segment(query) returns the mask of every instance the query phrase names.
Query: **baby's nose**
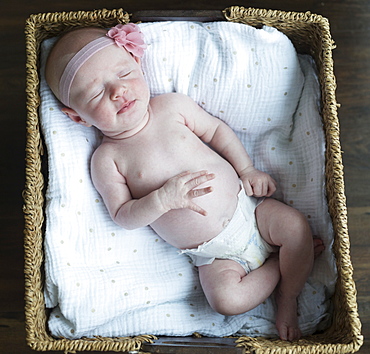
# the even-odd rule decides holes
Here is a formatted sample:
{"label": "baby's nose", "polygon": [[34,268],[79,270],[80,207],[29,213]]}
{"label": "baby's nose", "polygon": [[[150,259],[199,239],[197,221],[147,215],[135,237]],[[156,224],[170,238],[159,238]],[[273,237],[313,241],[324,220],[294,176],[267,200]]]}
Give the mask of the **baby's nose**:
{"label": "baby's nose", "polygon": [[123,95],[127,90],[125,86],[121,84],[117,84],[113,85],[111,93],[111,99],[116,100],[122,97]]}

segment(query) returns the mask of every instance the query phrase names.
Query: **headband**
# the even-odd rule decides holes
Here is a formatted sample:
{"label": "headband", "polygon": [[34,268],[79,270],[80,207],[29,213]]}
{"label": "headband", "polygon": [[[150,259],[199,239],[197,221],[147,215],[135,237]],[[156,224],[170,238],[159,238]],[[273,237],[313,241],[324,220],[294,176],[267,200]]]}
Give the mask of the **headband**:
{"label": "headband", "polygon": [[147,46],[144,42],[143,35],[138,26],[132,23],[124,25],[120,24],[112,28],[107,32],[106,36],[98,38],[90,42],[74,55],[70,61],[69,61],[64,70],[59,83],[59,90],[61,102],[68,107],[70,106],[70,101],[69,99],[72,83],[78,71],[84,63],[96,53],[101,50],[111,45],[115,44],[120,47],[124,48],[135,56],[138,57],[142,57]]}

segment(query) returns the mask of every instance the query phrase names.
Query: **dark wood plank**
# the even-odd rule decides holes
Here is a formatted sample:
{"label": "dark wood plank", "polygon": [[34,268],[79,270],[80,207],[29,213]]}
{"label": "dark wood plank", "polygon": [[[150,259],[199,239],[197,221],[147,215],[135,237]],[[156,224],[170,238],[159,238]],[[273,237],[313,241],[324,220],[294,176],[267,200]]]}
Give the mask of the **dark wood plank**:
{"label": "dark wood plank", "polygon": [[240,347],[238,348],[235,347],[235,339],[229,338],[204,338],[182,337],[163,337],[151,344],[147,344],[143,345],[143,351],[152,353],[175,354],[181,353],[182,354],[206,354],[210,353],[215,354],[245,354],[245,349]]}
{"label": "dark wood plank", "polygon": [[366,342],[359,353],[370,353],[370,317],[369,294],[370,254],[369,245],[370,215],[370,126],[369,122],[370,110],[369,88],[370,76],[370,37],[369,33],[370,13],[370,3],[364,0],[338,1],[332,0],[308,1],[292,0],[255,0],[234,2],[230,0],[197,1],[191,0],[184,3],[166,0],[125,0],[67,0],[61,1],[35,0],[29,1],[21,0],[12,2],[0,1],[0,42],[1,50],[0,73],[0,121],[2,125],[0,164],[2,168],[1,172],[0,231],[0,353],[33,353],[25,344],[23,305],[24,282],[23,277],[23,223],[21,194],[24,183],[25,109],[25,51],[23,30],[26,18],[32,13],[124,7],[127,11],[148,10],[188,9],[205,10],[221,9],[237,3],[253,7],[319,13],[329,18],[333,37],[338,47],[334,52],[335,70],[338,85],[337,97],[342,106],[339,111],[347,199],[349,208],[349,229],[351,241],[351,253],[358,293],[359,310]]}

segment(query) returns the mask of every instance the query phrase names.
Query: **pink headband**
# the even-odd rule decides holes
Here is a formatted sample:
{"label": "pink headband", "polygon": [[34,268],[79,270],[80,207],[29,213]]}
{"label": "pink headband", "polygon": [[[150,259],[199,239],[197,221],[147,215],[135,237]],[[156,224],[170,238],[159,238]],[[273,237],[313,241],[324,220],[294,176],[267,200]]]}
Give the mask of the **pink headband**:
{"label": "pink headband", "polygon": [[78,71],[85,62],[96,53],[110,45],[115,44],[120,47],[122,47],[137,57],[142,57],[147,46],[144,42],[143,35],[138,26],[132,23],[124,25],[120,24],[110,29],[107,33],[105,37],[98,38],[89,43],[74,55],[65,68],[59,83],[59,90],[61,102],[68,107],[70,106],[70,100],[69,100],[71,85]]}

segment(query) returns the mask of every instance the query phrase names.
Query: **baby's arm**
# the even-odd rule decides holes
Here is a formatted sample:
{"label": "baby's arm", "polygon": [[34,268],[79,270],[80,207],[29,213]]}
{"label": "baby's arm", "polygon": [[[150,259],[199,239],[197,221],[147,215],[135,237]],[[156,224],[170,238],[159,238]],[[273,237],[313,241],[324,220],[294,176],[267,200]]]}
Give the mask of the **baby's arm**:
{"label": "baby's arm", "polygon": [[197,105],[194,101],[189,98],[183,98],[190,101],[186,103],[185,121],[188,127],[205,142],[209,144],[216,151],[227,160],[231,163],[234,168],[243,182],[247,195],[251,196],[253,195],[258,197],[265,196],[270,196],[276,191],[276,183],[270,175],[254,168],[252,161],[241,142],[231,128],[219,119],[209,114]]}
{"label": "baby's arm", "polygon": [[276,183],[270,175],[255,168],[250,157],[241,142],[231,128],[221,121],[219,123],[212,136],[212,129],[210,132],[210,140],[206,141],[221,155],[232,164],[242,181],[248,196],[253,196],[260,197],[265,196],[270,197],[276,190]]}
{"label": "baby's arm", "polygon": [[205,211],[192,201],[193,199],[212,192],[212,187],[200,188],[196,188],[200,185],[214,178],[215,176],[204,171],[194,172],[196,173],[185,172],[168,180],[162,187],[150,193],[139,199],[133,199],[125,178],[118,170],[114,161],[104,154],[104,149],[98,149],[93,156],[91,166],[91,172],[94,185],[102,197],[113,221],[122,227],[129,229],[134,229],[149,225],[170,210],[175,209],[187,208],[196,212],[202,215],[207,215]]}

